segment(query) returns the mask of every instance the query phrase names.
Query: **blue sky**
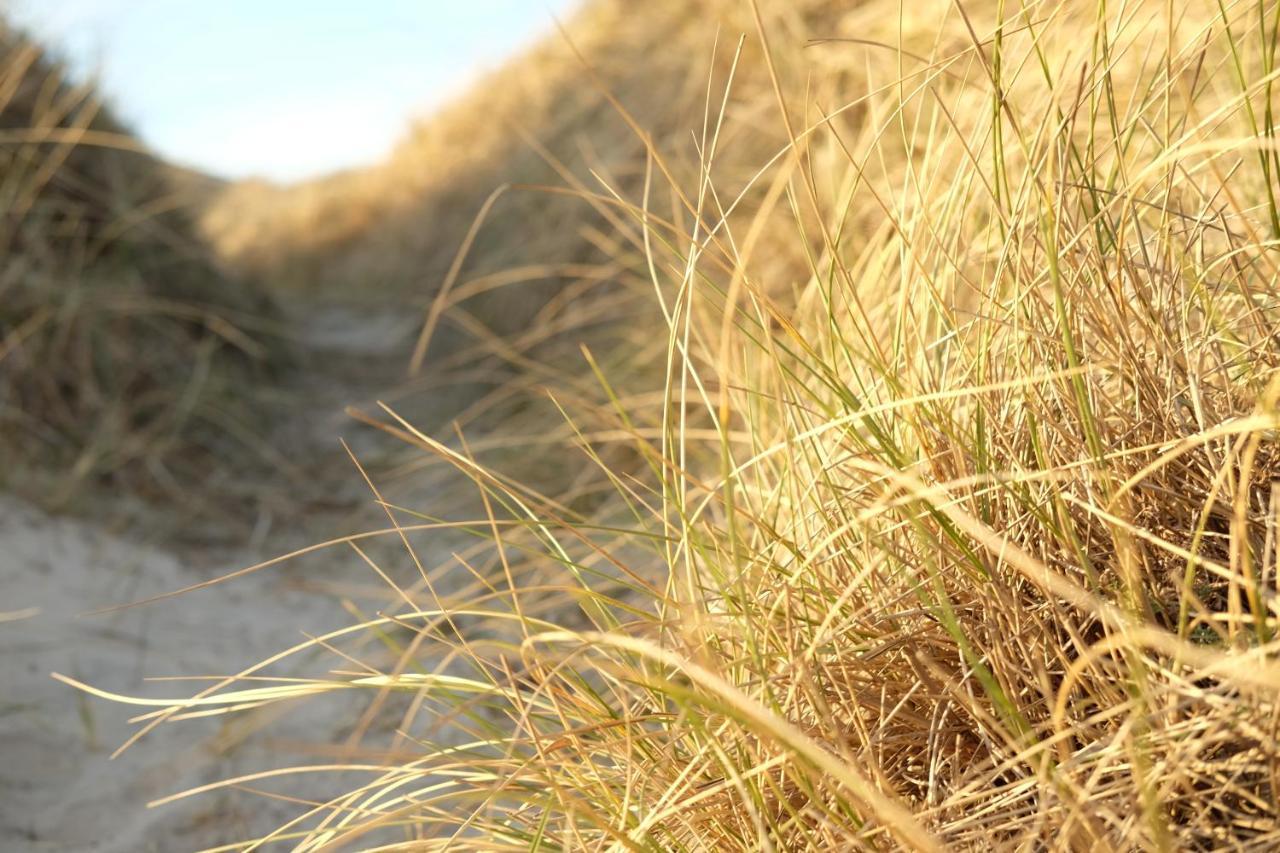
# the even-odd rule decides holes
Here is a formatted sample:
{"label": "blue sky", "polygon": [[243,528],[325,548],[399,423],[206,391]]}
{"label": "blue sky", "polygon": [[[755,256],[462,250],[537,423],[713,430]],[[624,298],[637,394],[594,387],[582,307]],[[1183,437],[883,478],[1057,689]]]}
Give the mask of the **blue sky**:
{"label": "blue sky", "polygon": [[462,90],[477,74],[554,27],[552,15],[566,16],[577,6],[576,0],[0,0],[15,18],[60,51],[80,73],[97,75],[116,110],[156,149],[171,159],[226,177],[260,176],[287,181],[377,161],[396,143],[410,120]]}

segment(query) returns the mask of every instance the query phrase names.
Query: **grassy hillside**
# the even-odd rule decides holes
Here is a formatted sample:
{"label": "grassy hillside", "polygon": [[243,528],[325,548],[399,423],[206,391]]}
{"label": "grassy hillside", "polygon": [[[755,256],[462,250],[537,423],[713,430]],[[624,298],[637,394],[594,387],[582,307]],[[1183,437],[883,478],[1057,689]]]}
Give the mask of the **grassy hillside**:
{"label": "grassy hillside", "polygon": [[[638,27],[633,4],[612,0],[590,3],[558,32],[489,74],[444,109],[418,123],[384,164],[291,188],[252,183],[233,187],[205,214],[203,228],[224,257],[240,267],[309,288],[428,302],[447,277],[456,253],[492,191],[508,187],[485,214],[450,301],[460,307],[446,321],[458,325],[465,315],[506,336],[530,330],[535,313],[564,288],[584,290],[599,279],[627,279],[630,267],[618,253],[635,250],[636,231],[610,194],[614,190],[639,191],[644,181],[644,144],[631,125],[662,142],[669,166],[683,179],[696,180],[699,158],[690,130],[701,124],[707,71],[725,72],[732,54],[711,52],[718,19],[730,11],[725,3],[661,1],[647,4]],[[724,144],[761,151],[782,141],[779,129],[768,121],[738,129]],[[653,201],[664,215],[674,213],[668,196]]]}
{"label": "grassy hillside", "polygon": [[[648,191],[647,209],[670,228],[660,240],[678,236],[692,214],[684,188],[701,180],[708,80],[735,75],[735,96],[724,106],[735,119],[721,128],[715,181],[726,200],[753,180],[756,168],[785,144],[785,129],[767,112],[772,85],[755,42],[737,40],[751,23],[750,9],[736,2],[665,0],[645,4],[643,16],[622,0],[588,2],[551,35],[489,74],[444,109],[419,121],[385,163],[294,186],[250,182],[230,186],[204,211],[201,230],[232,268],[315,298],[383,302],[422,313],[426,331],[408,360],[421,399],[462,384],[477,398],[457,418],[486,432],[498,424],[506,440],[482,439],[479,446],[517,445],[483,455],[552,490],[591,488],[564,476],[566,465],[519,446],[522,434],[542,442],[568,434],[557,411],[542,404],[544,385],[595,408],[605,402],[590,371],[584,371],[580,347],[588,343],[601,364],[658,382],[666,359],[665,335],[633,335],[637,329],[659,329],[666,322],[654,296],[648,255],[655,247],[629,205]],[[812,2],[765,9],[771,24],[796,35],[830,17],[826,4]],[[788,90],[802,94],[810,49],[798,38],[788,42],[779,58]],[[790,225],[780,216],[779,227],[757,237],[763,246],[788,242]],[[838,89],[852,76],[848,67],[833,62],[823,84]],[[625,467],[635,461],[628,448],[612,447],[610,463]],[[796,261],[794,275],[804,274],[803,262],[787,249],[776,256]],[[749,204],[732,214],[743,223],[752,215]],[[857,15],[840,30],[860,27]],[[661,160],[646,156],[651,143]]]}
{"label": "grassy hillside", "polygon": [[[1273,849],[1280,841],[1278,461],[1280,223],[1275,118],[1280,9],[1273,3],[765,2],[626,3],[600,0],[568,28],[587,65],[552,38],[421,129],[387,168],[276,197],[281,207],[335,226],[260,244],[209,224],[245,264],[298,264],[342,286],[424,288],[423,308],[437,297],[455,249],[495,183],[555,181],[570,194],[525,193],[488,221],[457,284],[477,294],[501,279],[469,277],[515,264],[586,264],[594,271],[546,274],[545,308],[451,305],[450,322],[482,339],[481,319],[528,330],[486,340],[495,351],[557,323],[556,359],[509,346],[504,354],[550,382],[575,439],[555,456],[598,496],[591,512],[496,473],[465,444],[446,444],[385,412],[385,428],[457,468],[482,499],[474,518],[388,506],[385,536],[406,546],[404,559],[377,562],[350,540],[387,590],[387,608],[148,714],[146,727],[359,689],[370,707],[340,751],[321,750],[311,774],[351,761],[364,776],[339,798],[308,804],[270,840],[316,848],[695,850],[864,849]],[[474,545],[432,560],[430,537],[444,527],[472,534]],[[503,439],[546,459],[543,432]],[[595,310],[614,319],[606,338],[580,332]],[[621,446],[641,464],[620,469],[608,454]]]}
{"label": "grassy hillside", "polygon": [[[49,498],[72,493],[82,481],[109,478],[146,490],[178,491],[220,466],[220,453],[251,432],[251,417],[235,387],[255,372],[266,351],[258,338],[270,316],[266,299],[244,286],[216,263],[193,230],[191,193],[209,191],[158,161],[104,108],[90,84],[72,82],[39,45],[0,24],[0,251],[5,259],[0,284],[0,478]],[[59,482],[35,487],[32,477],[57,468]]]}

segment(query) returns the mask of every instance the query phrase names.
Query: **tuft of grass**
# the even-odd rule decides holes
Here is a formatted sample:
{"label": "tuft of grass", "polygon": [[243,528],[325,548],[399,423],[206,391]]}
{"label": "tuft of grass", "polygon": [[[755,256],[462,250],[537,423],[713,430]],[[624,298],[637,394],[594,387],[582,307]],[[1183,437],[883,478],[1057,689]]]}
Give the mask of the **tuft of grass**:
{"label": "tuft of grass", "polygon": [[[506,477],[462,440],[428,436],[386,408],[384,427],[456,469],[477,494],[475,515],[443,517],[385,503],[387,528],[343,539],[389,588],[384,609],[182,698],[144,701],[143,728],[342,691],[367,691],[371,705],[338,760],[205,786],[254,786],[291,773],[365,772],[368,782],[300,808],[297,820],[236,850],[288,843],[299,849],[652,850],[905,849],[1269,849],[1280,843],[1277,628],[1278,323],[1272,89],[1276,3],[1137,3],[866,3],[844,14],[821,3],[696,6],[746,34],[742,49],[722,39],[712,75],[699,63],[706,118],[692,138],[700,168],[687,182],[669,152],[644,134],[640,190],[601,183],[620,219],[616,261],[647,276],[662,325],[637,329],[619,352],[659,351],[660,387],[586,357],[594,398],[577,385],[558,397],[595,497],[589,510]],[[785,142],[762,158],[723,143],[769,120]],[[331,653],[333,669],[299,681],[276,672],[306,650]],[[369,560],[365,540],[401,540],[405,562]],[[380,752],[363,747],[375,718],[395,728]],[[434,554],[423,535],[465,536],[452,555]],[[637,464],[616,466],[608,452],[626,445]]]}

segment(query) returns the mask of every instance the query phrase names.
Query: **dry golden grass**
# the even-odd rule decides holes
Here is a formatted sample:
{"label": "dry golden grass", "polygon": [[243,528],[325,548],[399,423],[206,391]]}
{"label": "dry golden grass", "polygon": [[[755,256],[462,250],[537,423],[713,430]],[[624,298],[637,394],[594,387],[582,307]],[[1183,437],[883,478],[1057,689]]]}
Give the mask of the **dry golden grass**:
{"label": "dry golden grass", "polygon": [[[465,443],[427,436],[386,410],[385,428],[451,464],[475,486],[482,512],[448,519],[387,504],[388,528],[335,541],[365,556],[364,537],[401,538],[413,577],[368,560],[388,589],[384,611],[140,716],[147,727],[340,691],[367,690],[371,706],[345,746],[304,773],[358,766],[369,782],[330,801],[300,805],[297,821],[241,848],[724,850],[834,849],[1269,850],[1280,844],[1277,477],[1280,382],[1275,56],[1280,10],[1275,3],[862,3],[849,10],[814,2],[657,4],[642,12],[604,1],[596,44],[625,71],[614,110],[688,118],[692,103],[678,93],[701,92],[695,123],[658,133],[636,118],[634,143],[592,183],[564,182],[608,227],[591,233],[615,300],[647,282],[652,308],[628,316],[610,366],[590,354],[559,399],[579,452],[567,465],[599,466],[577,489],[595,495],[590,514],[496,472]],[[474,533],[476,545],[445,560],[423,558],[423,535],[444,527]],[[323,648],[333,670],[302,682],[283,677],[290,659]],[[484,91],[474,103],[476,135],[493,131]],[[640,464],[622,469],[607,454],[622,445]],[[659,388],[621,358],[658,367]],[[376,719],[391,719],[395,734],[373,745]],[[541,434],[504,439],[542,454]],[[502,227],[490,239],[521,243],[526,233]],[[653,86],[672,67],[683,87]],[[560,85],[592,87],[585,69]],[[258,776],[225,785],[271,785]]]}
{"label": "dry golden grass", "polygon": [[[232,387],[251,377],[266,350],[258,335],[269,321],[268,300],[231,279],[200,243],[189,218],[194,184],[157,160],[101,106],[91,85],[69,82],[60,65],[22,34],[3,28],[0,34],[0,249],[5,261],[0,281],[0,479],[46,500],[73,495],[85,482],[106,477],[139,489],[178,491],[220,463],[215,457],[250,431],[249,415]],[[52,468],[61,475],[52,485],[39,474]]]}

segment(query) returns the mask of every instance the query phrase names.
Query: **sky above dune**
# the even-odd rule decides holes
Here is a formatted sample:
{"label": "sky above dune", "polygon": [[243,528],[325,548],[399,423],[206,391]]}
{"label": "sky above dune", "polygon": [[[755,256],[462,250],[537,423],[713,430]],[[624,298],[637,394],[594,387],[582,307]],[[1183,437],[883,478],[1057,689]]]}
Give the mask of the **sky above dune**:
{"label": "sky above dune", "polygon": [[296,180],[377,161],[391,149],[413,119],[457,94],[485,70],[554,27],[554,16],[566,17],[578,3],[571,0],[207,0],[0,0],[18,22],[54,47],[80,75],[96,76],[113,106],[152,147],[174,161],[227,178],[263,177],[279,181]]}

